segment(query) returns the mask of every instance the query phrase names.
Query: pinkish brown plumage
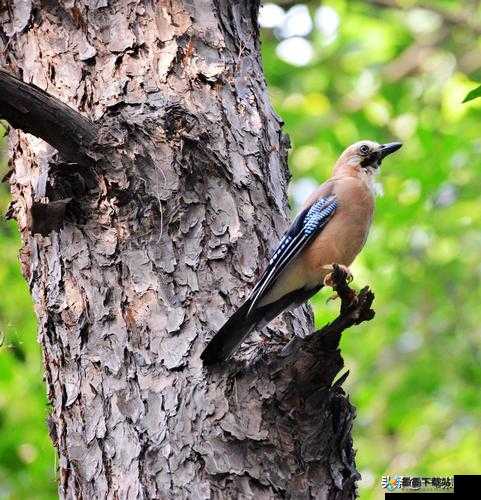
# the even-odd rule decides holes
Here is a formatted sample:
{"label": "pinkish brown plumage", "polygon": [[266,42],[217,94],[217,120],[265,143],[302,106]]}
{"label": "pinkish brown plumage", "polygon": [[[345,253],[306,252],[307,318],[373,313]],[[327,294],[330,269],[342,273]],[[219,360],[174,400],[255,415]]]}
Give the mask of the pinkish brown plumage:
{"label": "pinkish brown plumage", "polygon": [[401,147],[400,143],[379,144],[372,141],[360,141],[347,148],[335,164],[332,177],[316,189],[307,199],[301,211],[281,240],[264,272],[247,300],[229,319],[208,344],[202,355],[205,364],[213,364],[228,358],[253,328],[261,328],[286,309],[303,303],[327,283],[333,264],[341,265],[347,270],[365,244],[372,220],[375,198],[375,188],[374,177],[383,159]]}

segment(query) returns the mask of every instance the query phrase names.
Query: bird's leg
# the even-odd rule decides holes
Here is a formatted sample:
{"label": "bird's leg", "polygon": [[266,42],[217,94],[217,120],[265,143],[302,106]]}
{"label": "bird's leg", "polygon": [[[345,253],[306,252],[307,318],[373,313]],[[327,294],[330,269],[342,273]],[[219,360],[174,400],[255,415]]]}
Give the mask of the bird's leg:
{"label": "bird's leg", "polygon": [[356,297],[355,292],[347,285],[352,281],[353,277],[349,269],[345,266],[337,264],[331,264],[333,265],[324,266],[324,270],[332,271],[326,275],[324,279],[324,285],[332,288],[335,293],[329,298],[327,302],[340,297],[343,305],[347,298],[347,303],[352,303]]}
{"label": "bird's leg", "polygon": [[334,277],[334,273],[336,272],[336,268],[345,275],[345,279],[346,283],[352,282],[353,276],[349,268],[343,265],[339,264],[331,264],[322,267],[324,268],[322,269],[330,271],[324,278],[323,284],[334,289],[337,281]]}

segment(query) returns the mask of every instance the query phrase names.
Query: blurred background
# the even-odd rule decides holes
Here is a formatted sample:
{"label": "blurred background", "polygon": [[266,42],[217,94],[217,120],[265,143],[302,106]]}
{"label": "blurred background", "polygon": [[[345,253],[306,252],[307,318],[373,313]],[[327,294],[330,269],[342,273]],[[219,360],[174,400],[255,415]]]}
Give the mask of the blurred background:
{"label": "blurred background", "polygon": [[[362,1],[332,0],[328,1],[264,3],[259,20],[262,27],[264,65],[272,102],[292,140],[290,166],[293,176],[290,195],[294,210],[316,184],[326,179],[338,154],[350,143],[367,138],[382,142],[402,140],[405,147],[384,162],[380,179],[383,193],[377,203],[376,221],[365,249],[353,267],[356,287],[370,284],[375,292],[376,320],[345,332],[341,347],[350,373],[345,386],[357,411],[354,432],[358,469],[363,476],[358,489],[362,500],[382,499],[381,475],[441,476],[481,472],[481,99],[462,104],[464,97],[481,82],[481,2],[477,0],[384,0]],[[47,405],[34,317],[28,291],[20,272],[17,256],[20,242],[14,223],[0,220],[0,498],[56,499],[55,456],[46,431]],[[339,304],[326,302],[328,292],[314,299],[316,322],[319,327],[335,315]],[[6,185],[0,187],[0,210],[5,213],[9,198]],[[4,153],[0,174],[7,172]]]}
{"label": "blurred background", "polygon": [[[355,287],[370,285],[375,293],[375,320],[345,332],[340,346],[350,373],[345,386],[357,411],[354,433],[358,469],[362,475],[359,491],[361,499],[382,499],[381,475],[438,476],[481,472],[481,99],[462,104],[464,97],[481,82],[481,1],[389,0],[363,1],[327,1],[265,3],[259,19],[263,29],[263,58],[272,101],[292,140],[290,166],[293,176],[291,195],[293,208],[305,198],[314,185],[326,179],[339,153],[349,144],[363,138],[383,142],[401,140],[405,146],[383,163],[380,178],[383,194],[378,200],[374,227],[364,251],[353,267]],[[316,323],[320,327],[338,311],[338,303],[325,304],[329,291],[314,300]]]}

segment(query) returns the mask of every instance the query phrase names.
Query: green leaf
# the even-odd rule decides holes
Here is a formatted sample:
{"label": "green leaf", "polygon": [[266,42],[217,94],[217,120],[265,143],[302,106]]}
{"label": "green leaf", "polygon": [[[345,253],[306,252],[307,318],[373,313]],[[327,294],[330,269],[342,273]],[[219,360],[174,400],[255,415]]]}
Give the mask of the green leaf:
{"label": "green leaf", "polygon": [[463,101],[463,103],[465,103],[474,99],[481,97],[481,85],[476,88],[470,91],[466,96]]}

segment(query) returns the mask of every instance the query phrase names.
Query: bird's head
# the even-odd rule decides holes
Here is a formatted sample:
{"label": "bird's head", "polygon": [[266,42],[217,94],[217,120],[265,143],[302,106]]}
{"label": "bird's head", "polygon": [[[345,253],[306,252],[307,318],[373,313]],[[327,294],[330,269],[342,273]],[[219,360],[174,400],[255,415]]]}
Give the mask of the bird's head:
{"label": "bird's head", "polygon": [[342,154],[336,164],[335,171],[337,173],[354,174],[371,176],[376,173],[382,162],[385,157],[399,149],[403,144],[399,142],[395,142],[383,144],[379,144],[375,142],[367,140],[363,140],[355,143],[347,148]]}

